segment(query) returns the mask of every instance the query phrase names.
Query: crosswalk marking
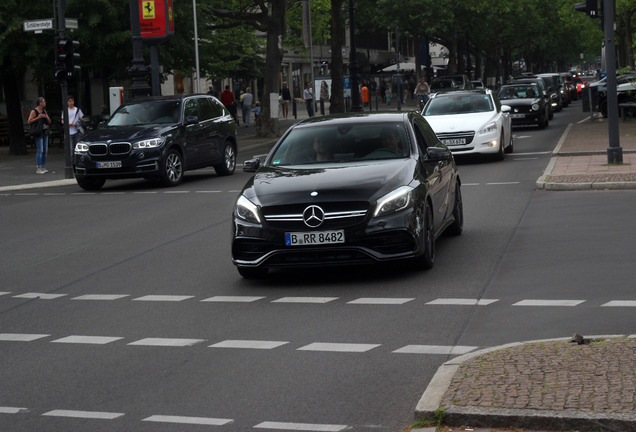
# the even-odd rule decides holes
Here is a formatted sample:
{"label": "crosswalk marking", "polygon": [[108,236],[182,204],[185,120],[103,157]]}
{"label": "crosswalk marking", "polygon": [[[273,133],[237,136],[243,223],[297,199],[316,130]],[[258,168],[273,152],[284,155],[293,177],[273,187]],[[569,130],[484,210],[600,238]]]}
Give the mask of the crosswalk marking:
{"label": "crosswalk marking", "polygon": [[338,432],[349,428],[347,425],[312,424],[302,423],[276,422],[266,421],[254,426],[254,428],[261,429],[286,430],[293,431],[304,431],[327,432]]}
{"label": "crosswalk marking", "polygon": [[11,293],[9,292],[0,292],[0,296],[2,295],[6,295]]}
{"label": "crosswalk marking", "polygon": [[131,343],[127,345],[140,346],[164,346],[179,347],[190,346],[206,341],[203,339],[190,339],[168,338],[145,338]]}
{"label": "crosswalk marking", "polygon": [[247,340],[227,340],[208,346],[214,348],[232,348],[255,349],[273,349],[289,343],[284,341],[269,341]]}
{"label": "crosswalk marking", "polygon": [[413,298],[361,298],[349,302],[346,304],[355,304],[376,305],[399,305],[404,304],[416,299]]}
{"label": "crosswalk marking", "polygon": [[81,300],[102,301],[110,301],[119,299],[131,296],[130,295],[120,294],[88,294],[72,298],[71,300]]}
{"label": "crosswalk marking", "polygon": [[297,349],[303,351],[317,351],[340,352],[365,352],[380,346],[379,344],[367,344],[345,343],[313,343]]}
{"label": "crosswalk marking", "polygon": [[523,300],[513,304],[512,306],[543,306],[541,307],[547,306],[551,307],[552,306],[558,306],[571,307],[576,306],[584,302],[586,300],[542,300],[536,299],[538,300]]}
{"label": "crosswalk marking", "polygon": [[438,355],[441,354],[448,355],[450,354],[455,355],[459,355],[467,353],[474,350],[478,348],[477,346],[449,346],[427,345],[408,345],[404,347],[394,351],[392,353],[420,354],[434,354]]}
{"label": "crosswalk marking", "polygon": [[46,334],[20,334],[4,333],[0,333],[0,341],[11,341],[28,342],[40,339],[51,336],[52,335]]}
{"label": "crosswalk marking", "polygon": [[131,299],[134,301],[155,301],[160,302],[164,301],[171,302],[178,302],[189,299],[195,296],[172,295],[147,295],[142,297]]}
{"label": "crosswalk marking", "polygon": [[22,294],[18,295],[12,297],[16,298],[20,298],[35,299],[37,298],[45,300],[50,300],[55,299],[66,296],[66,294],[53,294],[41,293],[33,292],[30,292]]}
{"label": "crosswalk marking", "polygon": [[284,297],[279,299],[271,301],[274,303],[317,303],[322,304],[339,299],[336,297]]}
{"label": "crosswalk marking", "polygon": [[260,300],[266,298],[262,296],[215,296],[201,300],[201,302],[252,302]]}
{"label": "crosswalk marking", "polygon": [[91,419],[100,419],[111,420],[120,417],[124,416],[124,413],[98,412],[90,411],[68,410],[53,410],[41,415],[45,416],[66,417],[78,418]]}
{"label": "crosswalk marking", "polygon": [[441,298],[425,303],[428,305],[489,305],[498,301],[498,299],[479,299],[457,298]]}
{"label": "crosswalk marking", "polygon": [[612,300],[600,306],[604,307],[636,307],[636,300]]}
{"label": "crosswalk marking", "polygon": [[28,409],[27,408],[13,407],[6,407],[0,406],[0,413],[5,414],[16,414],[21,412],[28,411]]}
{"label": "crosswalk marking", "polygon": [[198,417],[175,416],[165,415],[154,415],[149,417],[142,420],[142,421],[151,422],[169,423],[186,424],[207,425],[212,426],[221,426],[234,422],[230,419]]}
{"label": "crosswalk marking", "polygon": [[58,339],[57,339],[50,342],[57,343],[84,344],[91,344],[102,345],[110,343],[119,340],[123,339],[123,337],[116,337],[94,336],[85,336],[74,335]]}

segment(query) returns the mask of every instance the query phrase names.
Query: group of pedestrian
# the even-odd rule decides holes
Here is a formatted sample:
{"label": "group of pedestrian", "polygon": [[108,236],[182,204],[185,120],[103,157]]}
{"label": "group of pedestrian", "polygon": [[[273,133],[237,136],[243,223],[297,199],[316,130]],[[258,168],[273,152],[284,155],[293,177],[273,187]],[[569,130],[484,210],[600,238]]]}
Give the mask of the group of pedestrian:
{"label": "group of pedestrian", "polygon": [[[251,92],[251,87],[246,87],[245,91],[241,91],[238,99],[235,98],[234,93],[230,90],[230,86],[226,85],[219,98],[221,102],[228,110],[238,126],[240,124],[237,111],[237,103],[241,108],[241,113],[244,126],[249,127],[251,114],[253,111],[256,124],[259,121],[261,109],[260,102],[254,100],[254,96]],[[214,95],[213,90],[213,86],[210,86],[210,91],[207,93]]]}
{"label": "group of pedestrian", "polygon": [[[44,174],[48,172],[46,168],[49,141],[50,129],[52,122],[51,118],[46,110],[46,101],[44,97],[38,97],[36,101],[36,107],[31,110],[27,122],[29,126],[29,133],[35,142],[36,148],[36,174]],[[67,99],[67,103],[69,119],[69,137],[71,149],[73,149],[84,132],[81,122],[83,120],[84,114],[80,108],[75,106],[75,101],[73,95],[68,95]],[[62,112],[61,124],[64,124],[65,111]]]}

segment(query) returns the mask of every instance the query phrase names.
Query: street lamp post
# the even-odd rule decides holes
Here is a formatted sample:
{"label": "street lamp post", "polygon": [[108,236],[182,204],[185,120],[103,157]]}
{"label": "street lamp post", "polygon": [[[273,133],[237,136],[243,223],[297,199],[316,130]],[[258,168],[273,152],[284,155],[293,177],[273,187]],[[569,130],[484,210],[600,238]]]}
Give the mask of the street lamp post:
{"label": "street lamp post", "polygon": [[350,65],[351,87],[351,97],[352,99],[351,112],[362,112],[359,84],[358,71],[357,54],[355,40],[355,31],[354,8],[353,0],[349,0],[350,42],[351,46],[350,53]]}
{"label": "street lamp post", "polygon": [[623,156],[618,129],[618,102],[616,84],[615,32],[614,28],[615,22],[615,0],[603,0],[604,31],[606,60],[607,92],[609,146],[607,150],[608,164],[623,164]]}
{"label": "street lamp post", "polygon": [[201,93],[200,86],[200,76],[199,61],[198,38],[197,17],[196,4],[196,0],[193,0],[193,6],[194,28],[195,49],[196,83],[196,89],[197,93]]}
{"label": "street lamp post", "polygon": [[139,17],[139,0],[130,0],[131,31],[132,35],[133,53],[132,66],[127,70],[132,79],[132,84],[130,88],[133,97],[142,96],[149,96],[151,93],[151,89],[146,82],[145,78],[148,73],[148,68],[143,59],[143,48]]}

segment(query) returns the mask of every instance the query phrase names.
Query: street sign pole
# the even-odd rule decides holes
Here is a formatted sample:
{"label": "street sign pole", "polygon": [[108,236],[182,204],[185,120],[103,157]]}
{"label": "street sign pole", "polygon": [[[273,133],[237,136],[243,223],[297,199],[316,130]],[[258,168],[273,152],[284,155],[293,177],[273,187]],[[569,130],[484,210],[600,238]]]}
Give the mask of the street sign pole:
{"label": "street sign pole", "polygon": [[[60,81],[62,102],[62,109],[64,121],[63,129],[64,131],[64,143],[65,165],[65,178],[69,179],[74,177],[73,173],[72,160],[73,149],[71,147],[69,131],[69,117],[67,100],[68,94],[68,85],[66,77],[65,77]],[[66,0],[57,0],[58,11],[56,31],[59,39],[60,40],[65,38],[66,24],[65,16]]]}

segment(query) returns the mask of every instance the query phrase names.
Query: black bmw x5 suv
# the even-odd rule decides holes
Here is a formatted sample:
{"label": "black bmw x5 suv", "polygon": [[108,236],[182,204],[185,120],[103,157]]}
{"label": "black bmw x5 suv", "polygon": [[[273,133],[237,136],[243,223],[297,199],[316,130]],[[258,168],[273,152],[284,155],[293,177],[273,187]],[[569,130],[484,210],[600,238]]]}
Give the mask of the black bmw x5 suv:
{"label": "black bmw x5 suv", "polygon": [[119,107],[108,121],[79,140],[74,149],[73,164],[75,178],[81,188],[88,190],[101,189],[107,179],[142,178],[159,181],[166,186],[174,186],[182,182],[184,171],[213,166],[218,175],[231,175],[235,169],[237,149],[237,127],[230,114],[220,101],[212,96],[195,94],[132,99]]}

